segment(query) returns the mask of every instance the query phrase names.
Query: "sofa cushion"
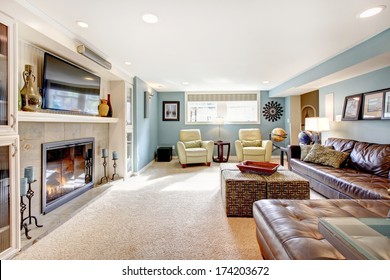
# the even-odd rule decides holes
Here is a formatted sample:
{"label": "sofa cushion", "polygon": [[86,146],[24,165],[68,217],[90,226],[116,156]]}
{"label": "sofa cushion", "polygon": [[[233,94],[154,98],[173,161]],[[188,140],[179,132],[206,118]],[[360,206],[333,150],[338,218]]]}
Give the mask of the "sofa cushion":
{"label": "sofa cushion", "polygon": [[202,144],[201,140],[196,140],[192,141],[188,141],[184,142],[184,144],[186,148],[186,149],[191,148],[200,148]]}
{"label": "sofa cushion", "polygon": [[311,185],[313,180],[320,182],[341,193],[350,198],[369,199],[379,199],[390,200],[390,196],[387,191],[390,186],[390,179],[368,173],[354,169],[344,167],[338,169],[328,166],[307,162],[301,161],[298,159],[291,159],[290,164],[293,171],[310,180]]}
{"label": "sofa cushion", "polygon": [[244,147],[260,147],[261,145],[261,140],[241,140],[243,148]]}
{"label": "sofa cushion", "polygon": [[390,144],[374,144],[363,142],[356,142],[350,156],[350,166],[356,169],[372,174],[387,178],[389,178],[390,162]]}
{"label": "sofa cushion", "polygon": [[320,164],[330,166],[335,168],[339,168],[344,161],[346,160],[349,155],[348,153],[338,151],[327,148],[319,144],[314,144],[310,151],[304,159],[304,161],[306,161]]}
{"label": "sofa cushion", "polygon": [[333,146],[336,151],[346,152],[347,153],[351,153],[354,146],[357,141],[348,139],[334,138],[329,138],[325,141],[325,145],[328,146]]}

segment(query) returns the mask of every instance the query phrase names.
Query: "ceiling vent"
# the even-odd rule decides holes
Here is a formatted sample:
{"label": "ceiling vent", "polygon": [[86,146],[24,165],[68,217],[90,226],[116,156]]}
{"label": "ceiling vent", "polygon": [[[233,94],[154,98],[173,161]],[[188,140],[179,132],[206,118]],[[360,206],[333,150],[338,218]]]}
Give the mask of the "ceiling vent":
{"label": "ceiling vent", "polygon": [[79,53],[83,55],[101,66],[109,70],[112,68],[112,64],[94,52],[88,48],[84,45],[80,45],[76,47],[78,52]]}

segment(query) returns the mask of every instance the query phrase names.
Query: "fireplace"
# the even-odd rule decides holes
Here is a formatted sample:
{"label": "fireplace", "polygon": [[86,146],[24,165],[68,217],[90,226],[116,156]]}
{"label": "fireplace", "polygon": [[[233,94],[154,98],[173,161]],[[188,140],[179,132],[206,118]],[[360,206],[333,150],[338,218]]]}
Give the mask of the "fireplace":
{"label": "fireplace", "polygon": [[65,141],[45,143],[42,144],[42,212],[45,214],[76,197],[94,186],[93,172],[94,138],[83,138],[81,139],[69,140]]}

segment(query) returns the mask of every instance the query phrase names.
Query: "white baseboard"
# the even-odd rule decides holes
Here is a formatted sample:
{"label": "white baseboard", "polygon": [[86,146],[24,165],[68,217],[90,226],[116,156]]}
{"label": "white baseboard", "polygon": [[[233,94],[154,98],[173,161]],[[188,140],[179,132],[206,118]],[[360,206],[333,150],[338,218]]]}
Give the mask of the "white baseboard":
{"label": "white baseboard", "polygon": [[146,171],[150,166],[151,168],[151,165],[156,161],[154,160],[153,160],[150,162],[140,170],[136,172],[133,172],[133,175],[136,176],[140,175],[141,174]]}

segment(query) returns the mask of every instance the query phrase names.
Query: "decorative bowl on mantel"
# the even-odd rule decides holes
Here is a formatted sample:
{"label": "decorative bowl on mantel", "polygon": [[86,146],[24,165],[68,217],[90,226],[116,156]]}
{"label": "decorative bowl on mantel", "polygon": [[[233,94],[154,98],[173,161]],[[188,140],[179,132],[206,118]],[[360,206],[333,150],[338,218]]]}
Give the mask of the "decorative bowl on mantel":
{"label": "decorative bowl on mantel", "polygon": [[241,172],[247,173],[251,173],[261,175],[271,175],[277,171],[277,168],[281,165],[279,164],[267,162],[263,162],[251,161],[247,160],[237,164],[237,166]]}

